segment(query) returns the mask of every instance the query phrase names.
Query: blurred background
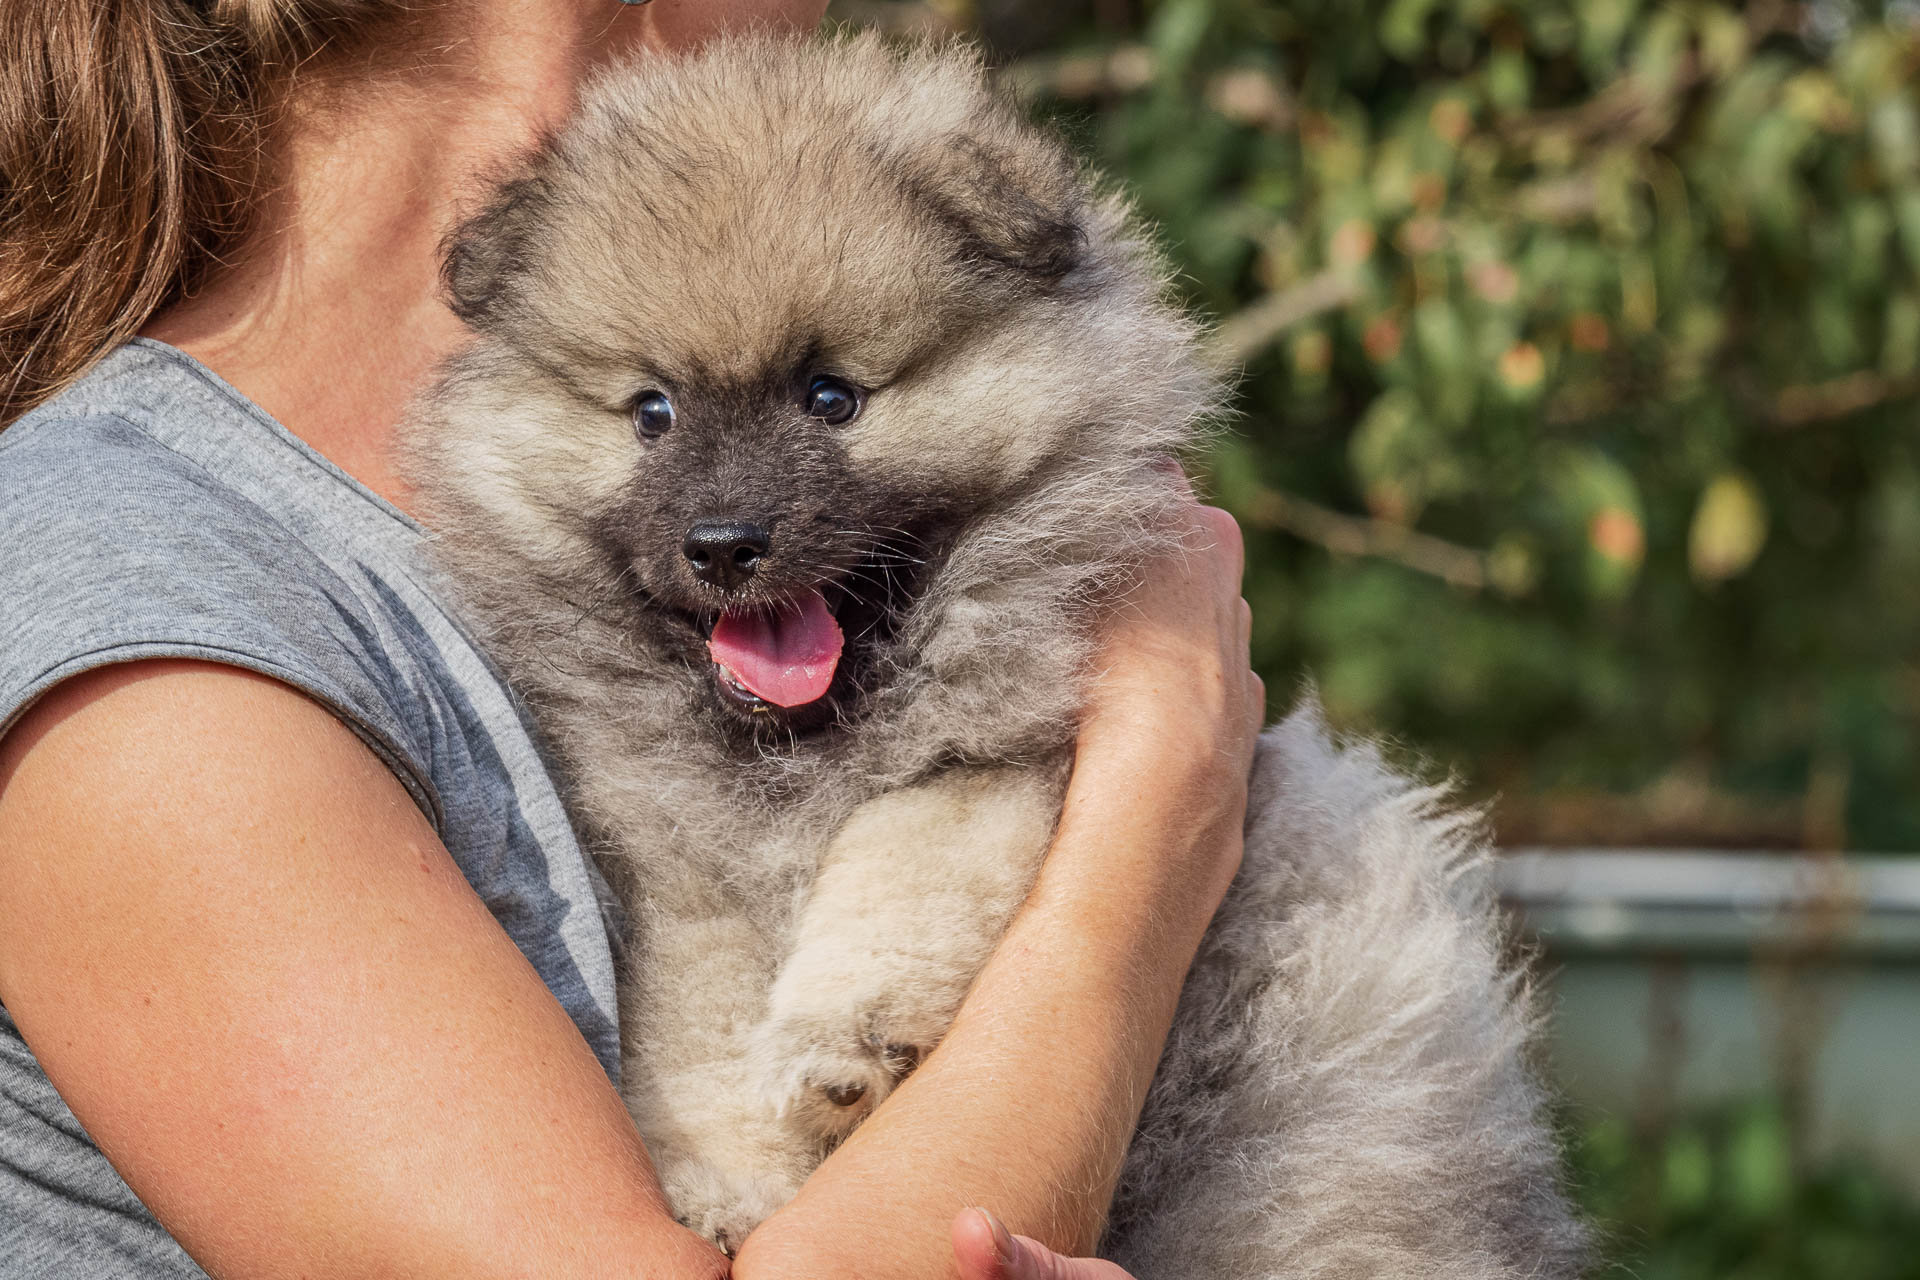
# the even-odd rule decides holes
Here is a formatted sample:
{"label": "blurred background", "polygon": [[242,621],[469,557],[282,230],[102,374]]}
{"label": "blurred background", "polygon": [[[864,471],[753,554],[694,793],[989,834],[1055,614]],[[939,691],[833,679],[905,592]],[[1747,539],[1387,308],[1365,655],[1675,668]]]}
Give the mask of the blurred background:
{"label": "blurred background", "polygon": [[1207,461],[1210,489],[1247,528],[1257,662],[1279,701],[1310,678],[1339,726],[1387,736],[1489,806],[1503,848],[1502,887],[1556,1007],[1547,1065],[1560,1085],[1578,1193],[1603,1230],[1610,1274],[1650,1277],[1920,1277],[1920,860],[1920,736],[1920,2],[1611,0],[835,0],[834,17],[907,35],[962,33],[986,43],[1008,87],[1061,126],[1090,163],[1129,188],[1178,267],[1188,300],[1214,321],[1217,359],[1244,372],[1234,432]]}

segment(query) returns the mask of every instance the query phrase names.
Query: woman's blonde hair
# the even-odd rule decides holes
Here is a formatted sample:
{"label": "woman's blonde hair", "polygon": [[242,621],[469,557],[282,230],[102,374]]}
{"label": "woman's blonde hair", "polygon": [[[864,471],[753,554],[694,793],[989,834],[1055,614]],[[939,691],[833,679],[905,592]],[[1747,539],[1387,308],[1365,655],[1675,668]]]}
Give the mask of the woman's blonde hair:
{"label": "woman's blonde hair", "polygon": [[295,71],[326,45],[397,2],[390,0],[10,0],[0,7],[0,427],[59,390],[107,350],[130,337],[162,306],[191,289],[244,235],[263,185],[268,127]]}

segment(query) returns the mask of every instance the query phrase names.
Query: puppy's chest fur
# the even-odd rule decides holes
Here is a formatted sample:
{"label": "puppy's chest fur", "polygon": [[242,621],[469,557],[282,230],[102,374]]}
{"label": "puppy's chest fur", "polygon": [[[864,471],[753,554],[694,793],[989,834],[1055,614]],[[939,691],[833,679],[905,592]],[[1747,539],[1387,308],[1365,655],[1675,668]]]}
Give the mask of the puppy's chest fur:
{"label": "puppy's chest fur", "polygon": [[[703,709],[704,674],[667,660],[619,622],[577,618],[562,632],[550,625],[566,607],[532,608],[524,591],[492,618],[492,649],[548,736],[571,807],[631,921],[620,992],[625,1096],[678,1214],[714,1240],[734,1242],[792,1195],[811,1168],[934,1048],[1033,878],[1057,817],[1070,756],[1068,707],[1084,686],[1086,628],[1058,598],[1043,613],[1009,583],[988,595],[930,593],[918,607],[953,617],[908,619],[904,632],[926,650],[890,654],[897,680],[826,734],[750,745],[722,731]],[[1051,642],[988,662],[939,657],[953,619],[991,607],[1003,632],[1042,620]],[[1009,680],[1044,696],[1008,699]]]}

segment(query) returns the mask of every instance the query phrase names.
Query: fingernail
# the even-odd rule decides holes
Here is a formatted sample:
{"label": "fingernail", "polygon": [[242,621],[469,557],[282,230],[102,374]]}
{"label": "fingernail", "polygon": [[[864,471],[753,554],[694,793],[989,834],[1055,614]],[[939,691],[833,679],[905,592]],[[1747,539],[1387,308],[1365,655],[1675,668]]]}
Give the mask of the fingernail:
{"label": "fingernail", "polygon": [[988,1210],[981,1208],[975,1210],[988,1225],[994,1244],[997,1260],[1003,1264],[1012,1264],[1018,1258],[1018,1245],[1002,1223]]}

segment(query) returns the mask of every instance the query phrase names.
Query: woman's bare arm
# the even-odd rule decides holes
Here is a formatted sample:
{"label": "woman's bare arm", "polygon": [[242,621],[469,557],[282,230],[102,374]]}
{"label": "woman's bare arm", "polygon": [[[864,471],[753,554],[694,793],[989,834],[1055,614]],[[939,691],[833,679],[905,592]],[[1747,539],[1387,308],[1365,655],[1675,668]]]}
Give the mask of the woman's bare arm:
{"label": "woman's bare arm", "polygon": [[739,1280],[825,1280],[865,1274],[899,1280],[955,1274],[950,1224],[965,1206],[986,1205],[1014,1230],[1068,1253],[1090,1252],[1197,942],[1238,865],[1247,769],[1265,693],[1246,665],[1247,617],[1239,592],[1239,532],[1222,512],[1201,509],[1200,551],[1158,566],[1116,621],[1060,825],[1037,886],[969,995],[954,1026],[936,1051],[808,1181],[797,1198],[749,1237],[734,1265]]}
{"label": "woman's bare arm", "polygon": [[716,1277],[726,1261],[670,1219],[630,1120],[584,1039],[481,903],[395,777],[332,715],[288,687],[233,669],[182,662],[143,662],[80,676],[55,690],[0,742],[0,996],[56,1087],[109,1158],[167,1227],[215,1277],[516,1276]]}

